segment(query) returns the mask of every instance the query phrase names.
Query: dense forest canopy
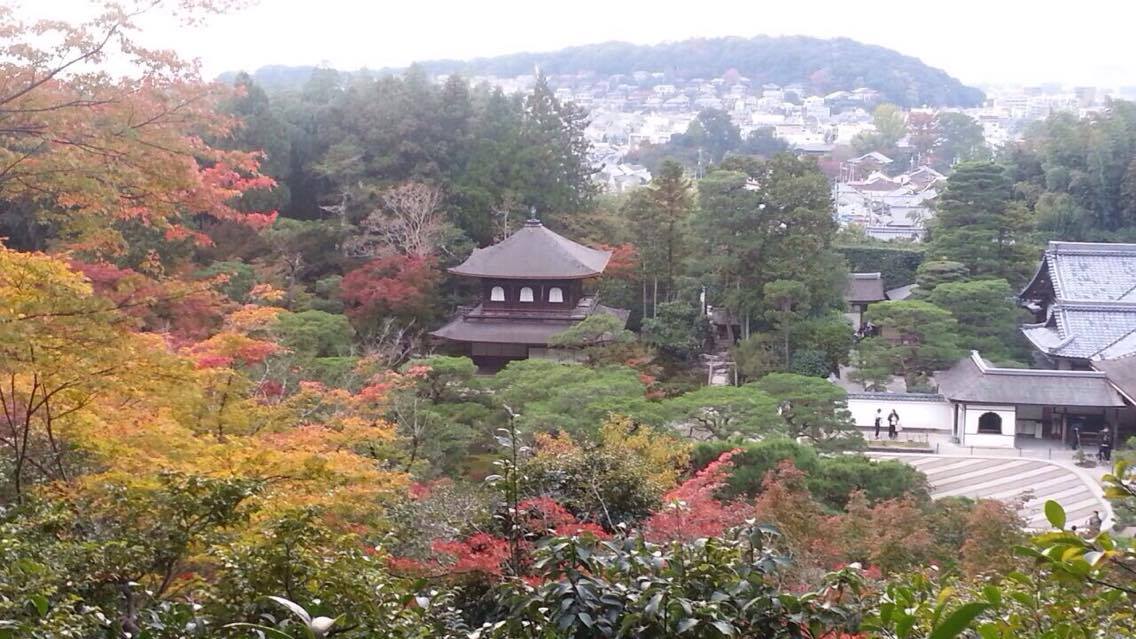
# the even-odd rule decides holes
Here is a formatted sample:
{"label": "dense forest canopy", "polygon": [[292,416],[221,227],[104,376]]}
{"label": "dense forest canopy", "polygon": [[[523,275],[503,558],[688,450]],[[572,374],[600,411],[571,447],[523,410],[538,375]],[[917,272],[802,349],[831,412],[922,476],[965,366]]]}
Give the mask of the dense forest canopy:
{"label": "dense forest canopy", "polygon": [[[667,81],[717,78],[732,70],[751,80],[753,87],[768,83],[783,85],[800,84],[809,92],[822,95],[835,91],[866,87],[879,91],[887,101],[904,106],[978,106],[984,98],[982,91],[965,85],[942,70],[929,66],[917,59],[880,46],[863,44],[846,38],[824,39],[799,36],[777,37],[759,36],[698,39],[652,45],[611,42],[573,47],[545,53],[520,53],[465,61],[453,60],[419,61],[419,65],[430,74],[494,75],[508,77],[531,74],[535,67],[550,75],[592,74],[599,76],[629,76],[636,71],[661,72]],[[253,77],[267,85],[282,86],[303,82],[310,74],[311,67],[290,68],[276,66],[259,69]]]}

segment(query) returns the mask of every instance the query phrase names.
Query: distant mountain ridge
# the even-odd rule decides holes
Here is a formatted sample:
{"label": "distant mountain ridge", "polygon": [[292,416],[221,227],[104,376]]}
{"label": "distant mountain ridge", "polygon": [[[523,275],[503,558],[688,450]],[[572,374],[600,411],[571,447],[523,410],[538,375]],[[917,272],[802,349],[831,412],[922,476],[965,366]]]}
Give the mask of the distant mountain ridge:
{"label": "distant mountain ridge", "polygon": [[[506,77],[530,74],[536,66],[549,75],[593,73],[599,76],[630,75],[636,71],[661,72],[667,80],[710,79],[734,70],[755,84],[799,85],[816,94],[867,87],[880,92],[889,101],[904,106],[970,107],[979,105],[985,97],[981,90],[963,84],[946,72],[885,47],[865,44],[847,38],[825,39],[802,36],[759,36],[751,38],[732,37],[695,39],[651,45],[610,42],[572,47],[550,52],[527,52],[466,60],[433,60],[415,63],[431,74],[491,75]],[[253,77],[269,88],[307,79],[313,67],[273,67],[259,69]],[[395,73],[401,69],[383,69],[377,73]]]}

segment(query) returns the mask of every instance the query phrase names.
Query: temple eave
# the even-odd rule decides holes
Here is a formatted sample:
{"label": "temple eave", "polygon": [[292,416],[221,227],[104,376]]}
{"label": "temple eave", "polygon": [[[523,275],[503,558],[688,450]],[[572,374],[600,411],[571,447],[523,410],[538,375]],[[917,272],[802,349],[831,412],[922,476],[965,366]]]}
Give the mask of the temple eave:
{"label": "temple eave", "polygon": [[546,345],[553,336],[564,331],[579,321],[561,321],[502,319],[471,319],[463,316],[456,318],[439,329],[430,333],[433,336],[457,342],[473,342],[507,344]]}

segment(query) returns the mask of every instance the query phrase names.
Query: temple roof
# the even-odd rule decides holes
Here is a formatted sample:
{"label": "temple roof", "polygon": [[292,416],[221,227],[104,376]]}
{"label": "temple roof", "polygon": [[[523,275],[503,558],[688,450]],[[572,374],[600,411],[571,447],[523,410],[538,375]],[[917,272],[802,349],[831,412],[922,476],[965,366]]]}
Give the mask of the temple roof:
{"label": "temple roof", "polygon": [[1040,351],[1052,356],[1082,359],[1112,358],[1136,353],[1136,244],[1061,242],[1050,242],[1037,272],[1020,296],[1026,302],[1036,302],[1046,314],[1044,322],[1022,326],[1023,333]]}
{"label": "temple roof", "polygon": [[1136,303],[1108,302],[1093,303],[1075,302],[1060,302],[1050,307],[1047,321],[1040,324],[1028,324],[1021,327],[1024,334],[1040,351],[1054,356],[1079,359],[1117,357],[1136,352],[1136,344],[1130,336],[1136,329]]}
{"label": "temple roof", "polygon": [[847,279],[843,297],[847,302],[869,302],[882,301],[888,299],[885,293],[884,284],[881,273],[849,273]]}
{"label": "temple roof", "polygon": [[[471,342],[540,345],[547,345],[551,337],[566,330],[579,322],[583,318],[568,316],[541,319],[518,317],[485,317],[470,313],[458,317],[430,334],[434,336],[460,342]],[[626,322],[630,311],[595,304],[591,312],[609,314]]]}
{"label": "temple roof", "polygon": [[992,404],[1099,407],[1119,407],[1125,405],[1122,397],[1111,384],[1108,376],[1104,372],[1090,371],[1016,369],[993,367],[983,360],[977,352],[972,351],[970,357],[963,359],[950,369],[935,375],[940,394],[948,399],[956,401]]}
{"label": "temple roof", "polygon": [[1136,244],[1066,242],[1050,241],[1037,273],[1020,296],[1025,299],[1035,299],[1049,297],[1060,302],[1080,301],[1085,302],[1136,302]]}
{"label": "temple roof", "polygon": [[1136,354],[1125,357],[1101,360],[1092,362],[1093,368],[1106,374],[1113,385],[1131,402],[1136,402]]}
{"label": "temple roof", "polygon": [[611,252],[593,249],[568,239],[546,228],[537,220],[528,220],[523,227],[501,242],[482,249],[477,249],[459,266],[449,269],[454,274],[473,277],[511,279],[582,279],[602,274],[611,256]]}

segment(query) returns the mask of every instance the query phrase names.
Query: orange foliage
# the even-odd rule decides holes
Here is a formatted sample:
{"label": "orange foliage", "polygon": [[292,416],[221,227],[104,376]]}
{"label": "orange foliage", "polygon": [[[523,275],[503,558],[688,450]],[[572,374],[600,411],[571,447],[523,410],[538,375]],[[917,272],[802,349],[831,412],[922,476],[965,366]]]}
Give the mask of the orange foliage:
{"label": "orange foliage", "polygon": [[744,521],[746,514],[739,504],[727,504],[718,500],[714,495],[727,480],[734,450],[727,452],[701,470],[693,477],[664,495],[664,507],[644,523],[644,535],[648,540],[657,542],[670,541],[689,541],[703,537],[720,536],[728,529]]}
{"label": "orange foliage", "polygon": [[640,266],[640,260],[637,247],[629,243],[614,245],[600,245],[603,249],[611,251],[612,255],[604,272],[604,277],[623,280],[633,280]]}
{"label": "orange foliage", "polygon": [[[275,213],[245,214],[233,207],[233,200],[248,190],[273,187],[273,180],[259,172],[261,153],[220,149],[205,141],[225,139],[238,123],[217,110],[218,101],[230,91],[221,84],[204,85],[194,66],[165,51],[138,46],[134,40],[139,12],[109,2],[96,18],[82,25],[47,20],[30,24],[20,21],[9,7],[0,9],[0,29],[6,36],[0,47],[0,75],[6,79],[0,93],[0,117],[5,123],[5,139],[0,142],[0,161],[5,167],[0,184],[7,200],[34,200],[42,204],[47,193],[54,207],[67,213],[63,223],[76,233],[70,247],[96,255],[120,254],[125,248],[122,237],[112,228],[113,221],[128,220],[165,230],[167,237],[208,241],[205,235],[183,225],[184,216],[204,215],[262,227],[273,219]],[[134,63],[136,75],[114,78],[97,64],[112,55]],[[211,11],[216,1],[178,2],[179,10],[188,16]]]}

